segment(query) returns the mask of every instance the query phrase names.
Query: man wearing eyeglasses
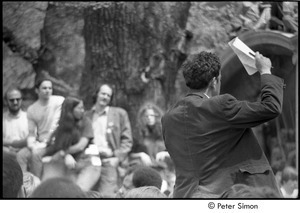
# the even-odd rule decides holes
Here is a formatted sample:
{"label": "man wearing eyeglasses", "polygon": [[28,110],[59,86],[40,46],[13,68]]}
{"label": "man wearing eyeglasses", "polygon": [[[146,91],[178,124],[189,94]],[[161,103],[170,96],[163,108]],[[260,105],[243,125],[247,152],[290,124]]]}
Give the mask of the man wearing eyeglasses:
{"label": "man wearing eyeglasses", "polygon": [[7,104],[8,110],[3,113],[3,150],[11,153],[16,154],[19,150],[27,145],[28,127],[27,113],[21,109],[22,103],[22,95],[20,90],[14,87],[9,89],[5,94],[5,100]]}

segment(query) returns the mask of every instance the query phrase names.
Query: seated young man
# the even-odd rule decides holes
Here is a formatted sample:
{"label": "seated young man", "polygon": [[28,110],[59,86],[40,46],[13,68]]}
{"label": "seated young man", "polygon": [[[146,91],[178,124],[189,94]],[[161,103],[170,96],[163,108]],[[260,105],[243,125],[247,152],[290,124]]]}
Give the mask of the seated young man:
{"label": "seated young man", "polygon": [[52,95],[53,92],[52,81],[46,78],[42,78],[36,81],[35,90],[38,96],[38,100],[28,107],[27,111],[28,127],[28,131],[27,146],[19,151],[17,155],[17,158],[23,172],[29,171],[41,179],[43,168],[42,158],[45,153],[45,148],[49,142],[49,138],[53,131],[57,128],[57,124],[60,117],[62,104],[65,98],[61,96]]}

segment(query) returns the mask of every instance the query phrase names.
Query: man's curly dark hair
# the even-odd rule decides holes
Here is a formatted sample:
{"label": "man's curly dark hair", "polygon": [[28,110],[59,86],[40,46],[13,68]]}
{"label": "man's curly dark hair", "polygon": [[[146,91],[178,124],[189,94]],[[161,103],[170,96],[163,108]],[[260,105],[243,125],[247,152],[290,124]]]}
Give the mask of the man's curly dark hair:
{"label": "man's curly dark hair", "polygon": [[198,54],[193,55],[190,57],[182,64],[181,69],[183,71],[183,75],[187,86],[192,89],[197,89],[197,90],[206,88],[209,84],[209,83],[213,78],[214,77],[218,77],[220,72],[220,66],[221,68],[220,60],[216,54],[208,52],[203,51]]}

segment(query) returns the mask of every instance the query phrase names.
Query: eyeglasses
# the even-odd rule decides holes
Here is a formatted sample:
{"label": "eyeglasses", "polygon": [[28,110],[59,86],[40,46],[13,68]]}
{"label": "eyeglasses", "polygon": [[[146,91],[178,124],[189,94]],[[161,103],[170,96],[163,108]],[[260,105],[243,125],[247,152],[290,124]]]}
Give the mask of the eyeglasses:
{"label": "eyeglasses", "polygon": [[16,100],[18,103],[21,99],[22,101],[22,98],[15,98],[13,99],[7,99],[11,102],[14,102]]}

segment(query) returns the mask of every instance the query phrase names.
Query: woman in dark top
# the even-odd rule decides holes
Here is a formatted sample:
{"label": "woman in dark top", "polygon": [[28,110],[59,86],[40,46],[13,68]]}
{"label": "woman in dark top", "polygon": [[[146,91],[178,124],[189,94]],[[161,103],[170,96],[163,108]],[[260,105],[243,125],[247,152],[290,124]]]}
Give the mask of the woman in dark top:
{"label": "woman in dark top", "polygon": [[143,113],[144,125],[142,125],[142,127],[140,131],[140,133],[141,139],[140,137],[141,142],[147,149],[147,153],[151,158],[153,161],[155,158],[157,153],[165,150],[165,148],[162,137],[162,133],[161,126],[158,113],[155,110],[153,106],[147,106]]}
{"label": "woman in dark top", "polygon": [[61,116],[57,128],[50,138],[50,144],[46,150],[46,155],[63,155],[65,164],[68,169],[67,173],[83,190],[88,191],[95,185],[100,176],[101,162],[97,148],[94,144],[90,144],[93,137],[93,132],[91,122],[84,114],[84,108],[82,100],[72,97],[67,97],[62,106]]}
{"label": "woman in dark top", "polygon": [[174,179],[175,175],[174,166],[172,161],[168,154],[162,159],[158,159],[157,156],[158,153],[167,153],[162,136],[162,131],[160,119],[163,114],[163,112],[158,106],[153,103],[146,103],[140,110],[138,114],[139,122],[139,136],[138,140],[136,140],[130,153],[131,163],[138,159],[140,163],[154,168],[159,172],[162,177],[165,184],[162,190],[166,193],[171,193],[174,185]]}
{"label": "woman in dark top", "polygon": [[161,127],[160,120],[160,116],[162,115],[162,111],[155,104],[147,103],[143,106],[142,106],[138,113],[138,122],[139,133],[137,138],[134,138],[133,146],[129,155],[129,164],[142,164],[150,166],[155,166],[157,162],[155,160],[157,153],[165,150],[165,148],[162,137]]}

